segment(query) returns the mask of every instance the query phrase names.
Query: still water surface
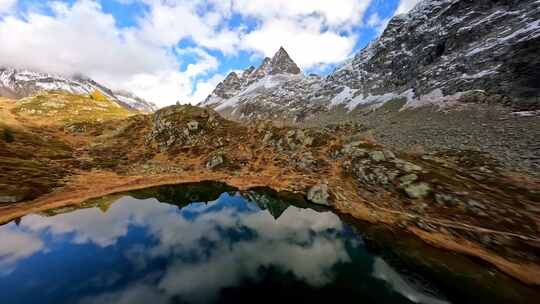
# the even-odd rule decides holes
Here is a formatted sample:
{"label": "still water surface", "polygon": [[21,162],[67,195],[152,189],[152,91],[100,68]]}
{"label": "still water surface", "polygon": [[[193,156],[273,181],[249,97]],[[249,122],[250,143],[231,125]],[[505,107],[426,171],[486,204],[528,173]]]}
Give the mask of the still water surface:
{"label": "still water surface", "polygon": [[295,204],[273,197],[267,193],[254,191],[240,194],[224,187],[199,186],[164,187],[95,200],[77,208],[65,208],[28,216],[0,227],[0,283],[1,303],[215,303],[265,302],[274,301],[305,303],[344,301],[358,303],[450,303],[445,296],[408,276],[401,274],[384,259],[368,250],[359,234],[332,212],[312,209],[309,205]]}

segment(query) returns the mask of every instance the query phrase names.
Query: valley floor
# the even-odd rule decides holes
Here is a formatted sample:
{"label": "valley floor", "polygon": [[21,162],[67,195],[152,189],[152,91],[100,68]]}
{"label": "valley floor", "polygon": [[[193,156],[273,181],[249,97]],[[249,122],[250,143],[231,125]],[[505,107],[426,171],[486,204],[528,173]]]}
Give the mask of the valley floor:
{"label": "valley floor", "polygon": [[361,220],[407,231],[432,245],[478,258],[493,265],[503,272],[528,284],[540,286],[540,240],[538,236],[540,220],[540,179],[509,171],[484,153],[465,150],[413,153],[392,151],[362,136],[358,125],[350,124],[302,129],[287,127],[277,128],[267,121],[245,125],[225,120],[211,110],[187,106],[175,106],[163,109],[152,115],[139,115],[116,121],[73,125],[43,124],[42,118],[13,113],[13,103],[4,100],[0,103],[3,127],[12,131],[13,139],[0,139],[0,198],[8,201],[0,206],[0,222],[7,222],[35,212],[80,203],[86,200],[114,193],[160,185],[211,180],[224,182],[239,189],[264,186],[279,191],[289,191],[304,195],[314,203],[329,205],[333,209]]}

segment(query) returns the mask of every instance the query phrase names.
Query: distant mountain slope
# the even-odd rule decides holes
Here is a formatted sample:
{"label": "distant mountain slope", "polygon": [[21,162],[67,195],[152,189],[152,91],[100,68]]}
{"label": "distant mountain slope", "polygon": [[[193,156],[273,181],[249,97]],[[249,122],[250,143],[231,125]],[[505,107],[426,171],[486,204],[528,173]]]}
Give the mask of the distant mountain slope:
{"label": "distant mountain slope", "polygon": [[[12,113],[31,117],[52,124],[59,124],[67,127],[77,123],[98,123],[113,120],[120,120],[138,114],[137,111],[127,109],[108,97],[96,91],[88,95],[70,93],[62,91],[47,91],[23,98],[17,101]],[[79,126],[75,125],[75,128]]]}
{"label": "distant mountain slope", "polygon": [[128,105],[133,108],[146,113],[152,113],[158,110],[158,107],[153,103],[145,100],[137,96],[130,92],[121,90],[115,91],[112,92],[116,98],[120,101]]}
{"label": "distant mountain slope", "polygon": [[11,68],[0,68],[0,96],[12,98],[24,98],[41,92],[56,91],[62,91],[67,93],[88,95],[94,92],[98,92],[127,109],[134,109],[149,113],[155,111],[157,107],[153,104],[135,96],[127,92],[115,92],[89,78],[82,76],[67,77],[58,75],[27,70],[19,70]]}
{"label": "distant mountain slope", "polygon": [[257,70],[247,69],[241,77],[232,72],[201,105],[211,107],[234,119],[267,118],[299,122],[316,119],[320,116],[335,112],[350,112],[359,108],[375,108],[389,101],[399,99],[406,101],[406,108],[462,100],[484,103],[495,103],[511,105],[518,110],[540,109],[540,5],[540,1],[530,0],[507,0],[503,1],[481,0],[476,1],[458,0],[424,0],[406,15],[395,16],[380,37],[324,79],[303,76],[294,68],[277,68],[278,63],[284,62],[285,66],[296,66],[283,49],[272,59],[267,58]]}

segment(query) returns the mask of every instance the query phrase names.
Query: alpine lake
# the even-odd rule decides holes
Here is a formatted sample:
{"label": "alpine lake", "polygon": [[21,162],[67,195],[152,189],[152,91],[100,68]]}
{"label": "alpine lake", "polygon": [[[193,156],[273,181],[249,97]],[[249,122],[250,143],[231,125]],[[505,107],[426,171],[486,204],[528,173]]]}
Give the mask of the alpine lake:
{"label": "alpine lake", "polygon": [[147,303],[331,303],[335,301],[358,303],[531,303],[540,295],[537,289],[523,285],[483,263],[464,256],[432,247],[410,235],[381,226],[367,224],[305,201],[303,197],[294,194],[277,192],[264,188],[240,191],[221,183],[203,181],[202,183],[165,186],[107,196],[78,205],[25,216],[0,227],[0,281],[1,303],[124,303],[128,304]]}

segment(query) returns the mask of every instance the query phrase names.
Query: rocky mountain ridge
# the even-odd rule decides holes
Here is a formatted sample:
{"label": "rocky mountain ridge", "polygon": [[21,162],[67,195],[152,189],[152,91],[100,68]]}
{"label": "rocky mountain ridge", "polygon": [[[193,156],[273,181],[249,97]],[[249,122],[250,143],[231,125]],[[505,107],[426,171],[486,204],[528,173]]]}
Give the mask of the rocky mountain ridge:
{"label": "rocky mountain ridge", "polygon": [[78,94],[89,95],[96,91],[127,109],[133,109],[149,113],[154,112],[158,108],[152,103],[144,100],[129,92],[121,91],[114,92],[110,89],[87,77],[79,75],[69,77],[47,73],[33,71],[31,70],[20,70],[12,68],[0,68],[0,96],[11,98],[24,98],[41,92],[54,91],[61,91],[73,94]]}
{"label": "rocky mountain ridge", "polygon": [[[406,15],[397,15],[390,22],[381,36],[324,79],[318,77],[301,75],[299,69],[275,68],[274,60],[267,58],[257,70],[249,69],[241,76],[231,73],[201,105],[213,108],[230,118],[243,120],[257,118],[274,119],[278,118],[294,122],[309,121],[336,111],[354,112],[362,108],[374,109],[389,101],[404,100],[406,108],[427,105],[443,105],[458,101],[511,105],[518,110],[535,110],[540,108],[540,77],[538,73],[540,46],[540,2],[532,0],[519,1],[515,0],[500,1],[424,0]],[[282,48],[274,58],[286,62],[286,66],[295,66]]]}

